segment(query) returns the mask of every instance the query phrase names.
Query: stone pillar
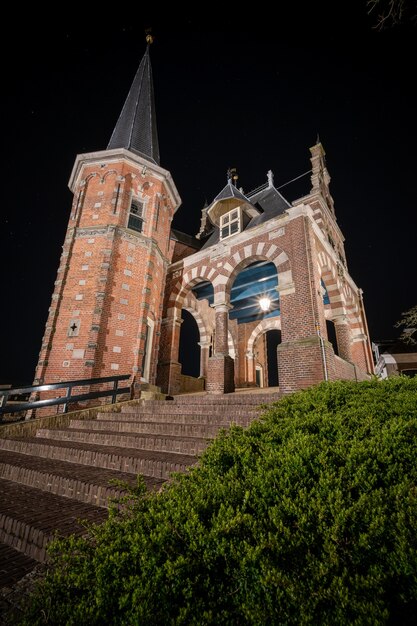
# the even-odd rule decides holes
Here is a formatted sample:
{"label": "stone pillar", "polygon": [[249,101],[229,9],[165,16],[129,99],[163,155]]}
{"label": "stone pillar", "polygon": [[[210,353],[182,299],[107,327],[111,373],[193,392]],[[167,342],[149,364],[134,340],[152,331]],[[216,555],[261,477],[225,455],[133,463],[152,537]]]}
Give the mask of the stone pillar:
{"label": "stone pillar", "polygon": [[227,304],[223,303],[218,305],[213,305],[215,309],[215,346],[214,355],[229,355],[228,346],[228,312],[231,307]]}
{"label": "stone pillar", "polygon": [[352,362],[361,370],[363,374],[369,373],[373,373],[373,369],[370,368],[368,358],[368,336],[364,333],[357,333],[352,339]]}
{"label": "stone pillar", "polygon": [[207,378],[208,365],[210,345],[212,345],[207,341],[205,342],[199,342],[198,344],[200,347],[200,371],[199,378]]}
{"label": "stone pillar", "polygon": [[221,394],[234,392],[235,388],[234,381],[234,362],[228,353],[228,312],[231,306],[226,303],[212,305],[215,309],[215,347],[214,356],[209,358],[207,377],[207,391],[212,394]]}
{"label": "stone pillar", "polygon": [[247,382],[248,386],[254,386],[256,383],[256,374],[255,370],[256,370],[255,356],[253,352],[249,350],[248,349],[246,353],[247,363]]}
{"label": "stone pillar", "polygon": [[340,358],[350,362],[352,361],[351,338],[350,329],[347,317],[344,315],[339,315],[341,316],[336,316],[333,320],[335,327],[337,343],[338,350]]}
{"label": "stone pillar", "polygon": [[181,365],[178,361],[179,344],[181,325],[183,320],[179,317],[173,317],[162,319],[161,328],[160,348],[158,364],[157,383],[160,386],[163,393],[172,394],[176,394],[180,392],[180,383]]}
{"label": "stone pillar", "polygon": [[[317,253],[313,223],[314,219],[310,208],[301,206],[288,210],[295,218],[285,228],[285,232],[291,239],[292,244],[291,265],[292,284],[285,284],[279,277],[282,341],[277,349],[278,359],[278,374],[280,391],[285,394],[309,387],[326,379],[325,371],[330,372],[333,366],[334,357],[328,343],[324,340],[324,353],[321,344],[321,337],[326,337],[325,328],[326,328]],[[326,360],[326,369],[323,365]]]}

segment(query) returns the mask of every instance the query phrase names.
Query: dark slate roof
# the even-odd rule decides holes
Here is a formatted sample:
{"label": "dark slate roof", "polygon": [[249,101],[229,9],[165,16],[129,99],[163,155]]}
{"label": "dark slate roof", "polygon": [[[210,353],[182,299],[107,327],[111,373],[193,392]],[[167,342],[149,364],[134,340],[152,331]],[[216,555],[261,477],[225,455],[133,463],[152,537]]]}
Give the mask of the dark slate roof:
{"label": "dark slate roof", "polygon": [[202,245],[201,241],[192,236],[182,232],[175,229],[171,229],[171,233],[170,237],[172,240],[177,241],[198,250],[200,249]]}
{"label": "dark slate roof", "polygon": [[247,196],[250,202],[260,208],[263,212],[259,215],[253,218],[247,226],[245,230],[249,229],[265,222],[285,212],[291,205],[279,192],[274,186],[266,186],[248,194]]}
{"label": "dark slate roof", "polygon": [[232,198],[236,198],[242,200],[247,203],[250,203],[247,197],[244,196],[234,185],[230,179],[222,190],[216,197],[211,204],[212,206],[216,201],[224,200]]}
{"label": "dark slate roof", "polygon": [[219,242],[220,238],[220,230],[218,226],[215,226],[213,231],[209,236],[207,240],[203,243],[202,249],[208,248],[209,247]]}
{"label": "dark slate roof", "polygon": [[158,138],[157,132],[152,74],[148,45],[138,69],[109,143],[106,149],[124,148],[136,153],[148,159],[157,164],[160,162]]}

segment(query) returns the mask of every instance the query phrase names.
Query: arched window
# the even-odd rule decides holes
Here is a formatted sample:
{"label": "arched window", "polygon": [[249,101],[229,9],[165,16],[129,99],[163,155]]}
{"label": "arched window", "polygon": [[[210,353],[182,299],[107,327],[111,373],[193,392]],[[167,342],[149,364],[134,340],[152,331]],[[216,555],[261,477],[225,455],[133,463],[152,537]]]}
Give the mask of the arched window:
{"label": "arched window", "polygon": [[128,228],[136,231],[137,232],[143,232],[144,214],[143,216],[144,210],[143,204],[137,200],[133,200],[131,203],[128,221]]}

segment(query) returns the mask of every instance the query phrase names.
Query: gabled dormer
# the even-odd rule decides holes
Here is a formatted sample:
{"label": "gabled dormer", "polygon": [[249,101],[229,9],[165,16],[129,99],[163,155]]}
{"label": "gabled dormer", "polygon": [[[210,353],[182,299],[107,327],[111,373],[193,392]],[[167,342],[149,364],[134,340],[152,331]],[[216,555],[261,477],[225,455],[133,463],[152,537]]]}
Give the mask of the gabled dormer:
{"label": "gabled dormer", "polygon": [[213,201],[207,209],[207,215],[213,226],[219,228],[219,239],[223,240],[243,231],[250,221],[262,212],[253,205],[243,193],[236,188],[231,179],[229,179],[226,185]]}

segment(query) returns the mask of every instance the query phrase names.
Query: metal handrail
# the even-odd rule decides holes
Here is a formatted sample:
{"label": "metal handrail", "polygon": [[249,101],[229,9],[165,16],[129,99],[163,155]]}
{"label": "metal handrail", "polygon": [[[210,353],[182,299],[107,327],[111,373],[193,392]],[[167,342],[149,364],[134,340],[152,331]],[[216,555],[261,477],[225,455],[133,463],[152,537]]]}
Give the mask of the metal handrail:
{"label": "metal handrail", "polygon": [[[14,413],[31,409],[41,408],[63,404],[64,406],[64,413],[68,413],[68,405],[71,403],[108,396],[112,396],[112,404],[116,402],[117,395],[124,393],[130,393],[130,387],[118,387],[119,382],[130,378],[130,374],[107,377],[75,380],[58,383],[30,386],[6,389],[0,391],[0,416],[6,413]],[[56,390],[59,389],[67,389],[66,396],[48,399],[13,403],[13,405],[8,404],[10,396],[13,396],[46,391]],[[73,388],[88,385],[93,385],[113,382],[113,389],[101,391],[96,391],[83,394],[71,395]]]}

